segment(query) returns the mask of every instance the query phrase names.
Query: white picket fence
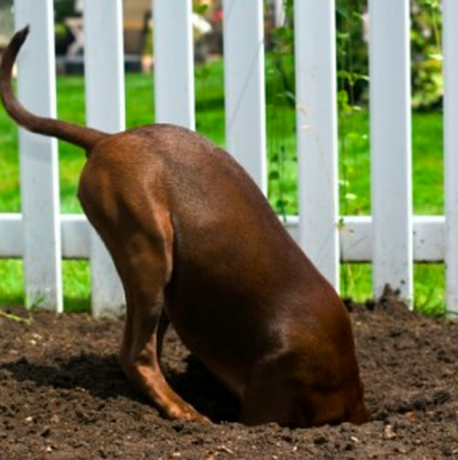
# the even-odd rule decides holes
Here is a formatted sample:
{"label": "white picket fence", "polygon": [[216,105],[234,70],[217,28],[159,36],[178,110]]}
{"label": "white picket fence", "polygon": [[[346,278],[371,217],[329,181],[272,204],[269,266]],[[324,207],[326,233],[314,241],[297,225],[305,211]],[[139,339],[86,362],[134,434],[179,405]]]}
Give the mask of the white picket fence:
{"label": "white picket fence", "polygon": [[[339,289],[339,262],[371,261],[373,265],[373,293],[378,298],[386,284],[399,289],[406,300],[413,299],[413,261],[446,262],[446,301],[448,311],[458,313],[458,46],[458,1],[443,0],[445,97],[444,123],[445,149],[445,216],[413,216],[412,211],[409,12],[409,0],[370,0],[370,85],[372,217],[339,216],[338,185],[335,44],[335,0],[295,0],[298,169],[300,217],[289,217],[286,225],[301,246],[335,287]],[[56,141],[20,131],[22,214],[0,214],[0,258],[24,257],[27,302],[41,301],[43,307],[62,311],[61,258],[90,258],[92,270],[92,306],[94,315],[118,314],[122,309],[124,298],[112,264],[103,246],[82,215],[60,215],[58,196],[58,158]],[[224,31],[226,147],[250,173],[265,193],[267,185],[263,25],[263,0],[224,0]],[[86,48],[86,106],[88,125],[111,132],[123,130],[125,115],[121,0],[84,0]],[[156,121],[174,123],[194,128],[194,72],[191,21],[191,0],[154,0],[155,81]],[[55,116],[56,106],[52,0],[15,0],[16,28],[31,24],[33,31],[19,58],[19,97],[28,108],[43,115]]]}

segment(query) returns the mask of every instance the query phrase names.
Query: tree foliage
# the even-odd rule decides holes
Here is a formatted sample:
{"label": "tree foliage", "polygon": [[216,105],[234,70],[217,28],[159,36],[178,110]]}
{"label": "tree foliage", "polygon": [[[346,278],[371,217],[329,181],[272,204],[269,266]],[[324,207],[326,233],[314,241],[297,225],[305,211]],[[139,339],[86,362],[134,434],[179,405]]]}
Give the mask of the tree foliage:
{"label": "tree foliage", "polygon": [[[440,0],[411,0],[412,99],[413,108],[430,109],[435,108],[441,103],[443,90],[441,39],[442,29],[441,4]],[[370,20],[367,13],[368,9],[367,0],[336,0],[336,36],[339,100],[359,104],[366,102],[369,80],[369,68],[368,35]],[[285,66],[287,55],[293,53],[294,43],[294,0],[285,0],[286,20],[283,26],[274,30],[271,41],[275,64],[284,83],[285,89],[289,94],[294,94],[294,77],[290,66]]]}

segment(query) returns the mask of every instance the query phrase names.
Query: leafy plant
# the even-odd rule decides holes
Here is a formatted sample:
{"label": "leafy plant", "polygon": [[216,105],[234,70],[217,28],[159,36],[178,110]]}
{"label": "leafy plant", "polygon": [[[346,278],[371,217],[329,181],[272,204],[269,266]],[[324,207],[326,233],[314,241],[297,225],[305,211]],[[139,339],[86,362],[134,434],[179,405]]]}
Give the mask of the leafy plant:
{"label": "leafy plant", "polygon": [[361,101],[363,92],[367,90],[369,78],[367,72],[367,49],[364,45],[364,16],[363,12],[367,3],[360,0],[340,0],[337,5],[337,42],[336,46],[337,52],[337,66],[338,88],[337,96],[339,125],[340,190],[342,214],[361,214],[361,208],[358,204],[358,195],[355,189],[355,182],[359,176],[358,156],[349,154],[355,151],[355,146],[362,144],[366,146],[368,151],[368,134],[361,131],[361,124],[355,123],[354,118],[361,110]]}
{"label": "leafy plant", "polygon": [[442,56],[441,46],[442,22],[442,17],[439,13],[440,4],[439,0],[414,0],[412,3],[411,13],[412,23],[411,33],[412,67],[412,107],[425,110],[439,107],[442,101],[443,91]]}
{"label": "leafy plant", "polygon": [[0,316],[5,318],[9,320],[25,324],[30,326],[33,322],[33,318],[29,313],[27,317],[24,317],[10,313],[1,309],[0,310]]}

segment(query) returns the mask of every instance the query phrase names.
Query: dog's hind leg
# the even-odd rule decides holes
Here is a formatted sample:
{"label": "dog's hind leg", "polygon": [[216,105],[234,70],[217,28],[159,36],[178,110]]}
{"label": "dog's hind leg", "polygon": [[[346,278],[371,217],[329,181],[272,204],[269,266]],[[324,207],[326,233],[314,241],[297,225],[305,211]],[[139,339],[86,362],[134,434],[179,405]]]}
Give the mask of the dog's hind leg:
{"label": "dog's hind leg", "polygon": [[164,290],[171,271],[171,259],[164,234],[155,238],[151,233],[147,234],[140,232],[135,234],[135,244],[130,244],[127,240],[121,278],[126,289],[127,307],[127,315],[124,336],[120,356],[120,361],[126,375],[137,384],[148,398],[169,418],[188,420],[207,420],[183,400],[170,388],[161,370],[159,360],[162,343],[168,320],[164,315]]}
{"label": "dog's hind leg", "polygon": [[163,265],[167,263],[156,244],[152,244],[148,237],[137,233],[136,241],[124,262],[122,277],[126,292],[127,304],[127,314],[124,335],[120,355],[121,366],[128,377],[136,383],[147,397],[169,418],[189,420],[206,420],[203,416],[183,400],[170,388],[161,370],[159,361],[162,343],[168,320],[164,315],[164,290],[166,281],[164,275],[167,270]]}
{"label": "dog's hind leg", "polygon": [[172,276],[173,254],[173,228],[169,214],[161,201],[145,194],[130,194],[130,188],[113,180],[110,170],[90,166],[85,169],[91,171],[82,177],[79,196],[88,217],[102,238],[112,256],[124,287],[127,303],[126,323],[120,354],[120,363],[126,375],[135,382],[152,403],[167,417],[175,419],[203,421],[207,419],[179,397],[168,384],[160,368],[159,354],[168,319],[164,317],[165,289]]}

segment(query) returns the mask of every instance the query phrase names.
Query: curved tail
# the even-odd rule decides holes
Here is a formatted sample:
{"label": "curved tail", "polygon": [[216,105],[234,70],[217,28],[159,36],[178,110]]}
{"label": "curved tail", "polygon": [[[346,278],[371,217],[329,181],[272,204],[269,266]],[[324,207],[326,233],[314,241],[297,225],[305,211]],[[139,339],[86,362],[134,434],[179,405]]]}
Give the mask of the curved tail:
{"label": "curved tail", "polygon": [[81,147],[88,150],[99,140],[109,135],[108,134],[86,127],[49,118],[40,117],[33,114],[23,107],[16,98],[13,91],[11,82],[12,78],[12,69],[19,51],[26,39],[29,32],[29,25],[15,34],[6,49],[3,55],[0,70],[0,95],[4,106],[9,116],[21,126],[32,132],[58,138]]}

